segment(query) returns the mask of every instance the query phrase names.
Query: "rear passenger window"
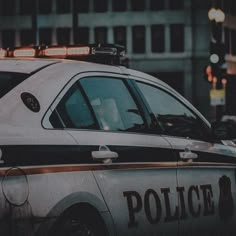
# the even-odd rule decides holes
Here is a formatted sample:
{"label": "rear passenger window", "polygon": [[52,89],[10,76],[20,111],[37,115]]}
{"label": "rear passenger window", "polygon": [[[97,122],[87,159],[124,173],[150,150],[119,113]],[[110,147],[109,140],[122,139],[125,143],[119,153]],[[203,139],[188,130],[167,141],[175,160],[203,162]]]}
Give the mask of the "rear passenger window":
{"label": "rear passenger window", "polygon": [[76,84],[72,86],[59,103],[55,110],[53,112],[49,119],[51,123],[54,128],[67,128],[88,129],[94,129],[96,128],[96,124],[90,111],[88,105],[85,100],[79,88]]}
{"label": "rear passenger window", "polygon": [[144,121],[137,106],[128,89],[122,79],[109,78],[99,77],[91,77],[79,80],[82,87],[87,96],[95,115],[100,127],[100,129],[110,131],[128,131],[137,132],[141,130],[145,129]]}
{"label": "rear passenger window", "polygon": [[177,136],[193,138],[197,139],[201,139],[206,138],[208,131],[202,120],[198,117],[190,110],[183,104],[177,99],[168,93],[164,91],[153,86],[148,85],[144,83],[137,82],[138,86],[143,94],[152,111],[156,117],[166,134]]}

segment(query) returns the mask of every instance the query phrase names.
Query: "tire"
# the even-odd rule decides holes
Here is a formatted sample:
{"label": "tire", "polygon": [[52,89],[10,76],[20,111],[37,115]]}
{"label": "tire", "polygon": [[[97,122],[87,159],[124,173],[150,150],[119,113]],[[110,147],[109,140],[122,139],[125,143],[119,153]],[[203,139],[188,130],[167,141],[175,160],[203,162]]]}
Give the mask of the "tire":
{"label": "tire", "polygon": [[108,234],[105,228],[105,225],[99,214],[95,211],[90,209],[85,209],[82,208],[74,210],[71,212],[66,212],[60,220],[59,218],[59,220],[54,227],[53,233],[49,235],[66,236],[108,236]]}

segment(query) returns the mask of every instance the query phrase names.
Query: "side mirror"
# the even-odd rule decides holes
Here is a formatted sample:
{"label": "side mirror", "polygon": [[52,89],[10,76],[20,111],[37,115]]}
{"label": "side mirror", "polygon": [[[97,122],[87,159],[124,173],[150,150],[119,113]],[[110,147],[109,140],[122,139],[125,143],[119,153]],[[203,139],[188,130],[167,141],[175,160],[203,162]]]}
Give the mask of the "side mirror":
{"label": "side mirror", "polygon": [[213,122],[212,124],[211,133],[212,131],[212,136],[214,139],[221,140],[231,140],[236,139],[236,122],[231,120],[227,120],[229,121],[221,121]]}

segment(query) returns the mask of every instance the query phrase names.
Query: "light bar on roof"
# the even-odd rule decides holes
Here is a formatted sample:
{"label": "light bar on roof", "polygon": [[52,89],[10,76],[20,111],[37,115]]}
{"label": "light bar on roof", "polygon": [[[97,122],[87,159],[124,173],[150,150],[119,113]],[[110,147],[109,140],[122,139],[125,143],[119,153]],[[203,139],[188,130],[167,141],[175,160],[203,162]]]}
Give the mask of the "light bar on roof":
{"label": "light bar on roof", "polygon": [[6,52],[7,54],[6,50],[5,50],[1,48],[0,49],[0,58],[2,58],[6,57]]}
{"label": "light bar on roof", "polygon": [[66,56],[67,54],[67,48],[65,47],[58,47],[54,48],[46,48],[44,51],[44,55],[47,56],[60,56],[58,57],[62,56]]}
{"label": "light bar on roof", "polygon": [[97,55],[99,54],[108,55],[114,56],[117,55],[117,50],[116,48],[108,47],[93,47],[92,50],[92,54]]}
{"label": "light bar on roof", "polygon": [[15,49],[13,52],[13,56],[16,57],[35,57],[36,55],[36,50],[32,48],[25,48],[27,49],[21,48],[23,49]]}
{"label": "light bar on roof", "polygon": [[78,56],[89,55],[90,51],[90,47],[84,46],[86,47],[68,47],[67,50],[67,55],[70,56]]}
{"label": "light bar on roof", "polygon": [[0,48],[0,58],[9,57],[38,58],[48,58],[46,57],[55,58],[77,60],[81,60],[99,63],[114,65],[125,65],[124,61],[125,57],[125,49],[123,46],[114,44],[86,44],[82,45],[78,44],[79,45],[49,45],[47,46],[43,45],[39,46],[19,47],[15,47],[6,49]]}

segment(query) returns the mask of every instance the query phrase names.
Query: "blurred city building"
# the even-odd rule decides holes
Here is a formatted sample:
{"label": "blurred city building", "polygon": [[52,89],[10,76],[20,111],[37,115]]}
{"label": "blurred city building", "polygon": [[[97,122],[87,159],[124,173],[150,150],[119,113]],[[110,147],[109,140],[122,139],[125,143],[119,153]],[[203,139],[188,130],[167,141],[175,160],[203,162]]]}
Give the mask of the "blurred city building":
{"label": "blurred city building", "polygon": [[223,35],[225,46],[225,54],[226,52],[225,58],[226,62],[225,66],[227,82],[226,99],[226,113],[230,115],[236,115],[236,1],[234,0],[222,0],[219,2],[213,3],[221,6],[223,11],[225,14],[225,19],[223,23],[223,27],[224,35]]}
{"label": "blurred city building", "polygon": [[[125,45],[129,59],[129,66],[156,76],[169,84],[177,90],[191,102],[208,118],[210,109],[209,94],[210,84],[204,81],[204,68],[209,60],[210,27],[207,13],[211,6],[211,0],[0,0],[0,47],[6,47],[39,44],[67,44],[92,43],[96,42],[103,43],[115,43]],[[226,19],[227,24],[225,38],[229,38],[231,42],[235,41],[236,35],[235,31],[236,24],[232,24],[232,18],[230,14]],[[228,44],[228,56],[230,64],[236,49]]]}

